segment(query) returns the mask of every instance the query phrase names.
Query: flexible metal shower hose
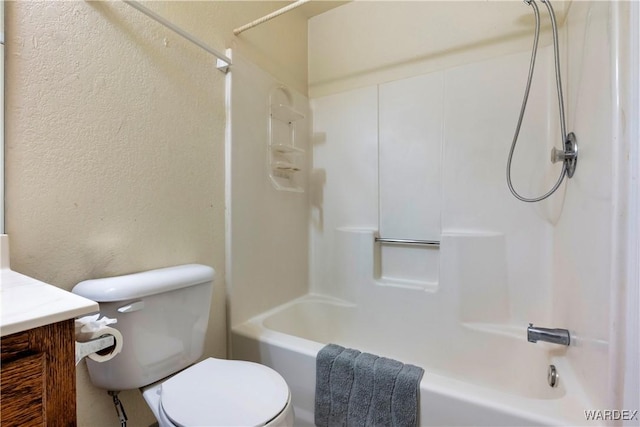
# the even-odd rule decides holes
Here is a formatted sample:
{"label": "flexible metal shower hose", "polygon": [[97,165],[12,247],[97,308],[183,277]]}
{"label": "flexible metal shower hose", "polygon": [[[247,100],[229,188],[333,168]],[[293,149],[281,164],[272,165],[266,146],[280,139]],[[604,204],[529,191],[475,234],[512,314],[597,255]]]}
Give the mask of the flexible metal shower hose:
{"label": "flexible metal shower hose", "polygon": [[[545,199],[552,195],[560,186],[567,172],[566,165],[563,161],[561,173],[556,183],[548,192],[541,196],[533,198],[527,198],[520,195],[514,188],[511,179],[511,166],[512,160],[524,115],[531,85],[534,70],[538,44],[540,28],[540,17],[538,8],[534,0],[524,1],[532,6],[535,16],[535,32],[527,84],[524,95],[519,117],[508,158],[506,171],[508,187],[513,195],[520,200],[524,202],[537,202]],[[557,27],[554,12],[549,0],[542,0],[548,9],[551,21],[553,33],[554,53],[557,89],[562,143],[567,139],[564,111],[564,105],[560,73],[560,66]]]}

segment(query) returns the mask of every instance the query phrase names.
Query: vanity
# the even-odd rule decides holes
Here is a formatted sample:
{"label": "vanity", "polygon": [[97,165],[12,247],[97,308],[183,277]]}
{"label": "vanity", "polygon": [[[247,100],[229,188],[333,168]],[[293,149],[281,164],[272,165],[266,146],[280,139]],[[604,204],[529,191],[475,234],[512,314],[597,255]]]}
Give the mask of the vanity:
{"label": "vanity", "polygon": [[98,311],[97,303],[11,270],[9,263],[9,244],[7,235],[0,235],[0,313],[1,367],[0,395],[2,407],[0,414],[0,426],[47,425],[76,426],[76,391],[74,318]]}

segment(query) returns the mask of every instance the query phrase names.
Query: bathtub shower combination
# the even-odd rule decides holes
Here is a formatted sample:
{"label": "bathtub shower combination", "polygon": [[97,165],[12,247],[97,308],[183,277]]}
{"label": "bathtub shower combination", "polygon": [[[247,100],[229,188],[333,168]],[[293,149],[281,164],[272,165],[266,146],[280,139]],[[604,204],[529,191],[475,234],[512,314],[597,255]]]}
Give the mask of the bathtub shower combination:
{"label": "bathtub shower combination", "polygon": [[[566,347],[547,344],[534,345],[527,342],[524,329],[510,328],[496,324],[460,323],[456,321],[459,291],[453,288],[432,294],[380,284],[372,287],[366,281],[356,281],[357,304],[322,296],[304,296],[253,318],[233,328],[232,344],[235,357],[263,363],[277,370],[285,379],[290,387],[298,425],[313,425],[316,353],[327,343],[334,343],[417,365],[426,369],[420,388],[420,425],[485,425],[490,426],[539,425],[575,425],[584,420],[582,409],[586,403],[581,398],[574,374],[565,357]],[[342,230],[343,234],[355,240],[366,251],[374,252],[374,232]],[[467,238],[443,235],[442,257],[446,259],[448,250],[455,252]],[[452,283],[460,278],[459,265],[453,263],[442,272],[442,281]],[[550,364],[561,374],[561,381],[554,387],[549,386],[547,376]],[[358,266],[362,275],[374,270],[372,263]],[[482,271],[483,265],[471,265],[470,270]]]}
{"label": "bathtub shower combination", "polygon": [[[233,50],[233,66],[227,77],[228,114],[227,165],[228,222],[227,265],[232,358],[259,362],[277,370],[289,384],[297,425],[314,425],[316,354],[329,343],[402,361],[425,369],[420,383],[419,426],[463,425],[599,425],[599,421],[586,421],[586,410],[621,407],[616,391],[621,389],[614,324],[616,320],[615,244],[610,234],[621,208],[613,194],[619,152],[609,144],[621,119],[607,90],[620,93],[617,64],[621,50],[615,41],[628,5],[622,2],[570,2],[557,7],[558,23],[549,1],[545,1],[552,27],[542,26],[536,1],[527,0],[516,9],[512,2],[406,2],[404,13],[389,2],[352,2],[309,20],[310,98],[283,84]],[[523,47],[484,55],[481,41],[466,50],[453,46],[449,65],[441,52],[411,61],[389,65],[380,60],[375,67],[333,79],[331,74],[364,43],[376,45],[382,36],[366,28],[383,26],[383,15],[427,13],[431,26],[443,17],[459,16],[457,8],[474,9],[493,29],[502,7],[511,10],[517,31],[487,41],[494,44],[535,34],[533,50]],[[347,34],[340,26],[354,16],[366,16],[340,46],[328,42],[334,33]],[[576,134],[580,139],[580,168]]]}

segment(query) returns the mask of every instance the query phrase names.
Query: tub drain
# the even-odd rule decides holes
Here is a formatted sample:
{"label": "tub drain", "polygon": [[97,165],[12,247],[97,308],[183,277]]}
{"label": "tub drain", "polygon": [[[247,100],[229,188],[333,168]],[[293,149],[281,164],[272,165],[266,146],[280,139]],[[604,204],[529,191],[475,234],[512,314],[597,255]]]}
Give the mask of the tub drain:
{"label": "tub drain", "polygon": [[549,365],[547,377],[548,383],[550,387],[556,387],[558,384],[559,380],[559,376],[556,368],[555,365]]}

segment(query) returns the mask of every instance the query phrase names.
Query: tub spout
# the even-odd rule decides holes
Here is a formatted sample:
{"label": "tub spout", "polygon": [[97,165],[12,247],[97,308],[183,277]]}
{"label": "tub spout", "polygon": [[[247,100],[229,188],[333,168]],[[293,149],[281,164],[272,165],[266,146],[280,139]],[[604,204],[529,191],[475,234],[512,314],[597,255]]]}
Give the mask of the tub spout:
{"label": "tub spout", "polygon": [[527,329],[527,338],[529,342],[535,343],[539,340],[556,344],[568,346],[570,345],[570,334],[568,330],[564,329],[556,329],[558,328],[551,329],[547,328],[535,327],[530,323]]}

